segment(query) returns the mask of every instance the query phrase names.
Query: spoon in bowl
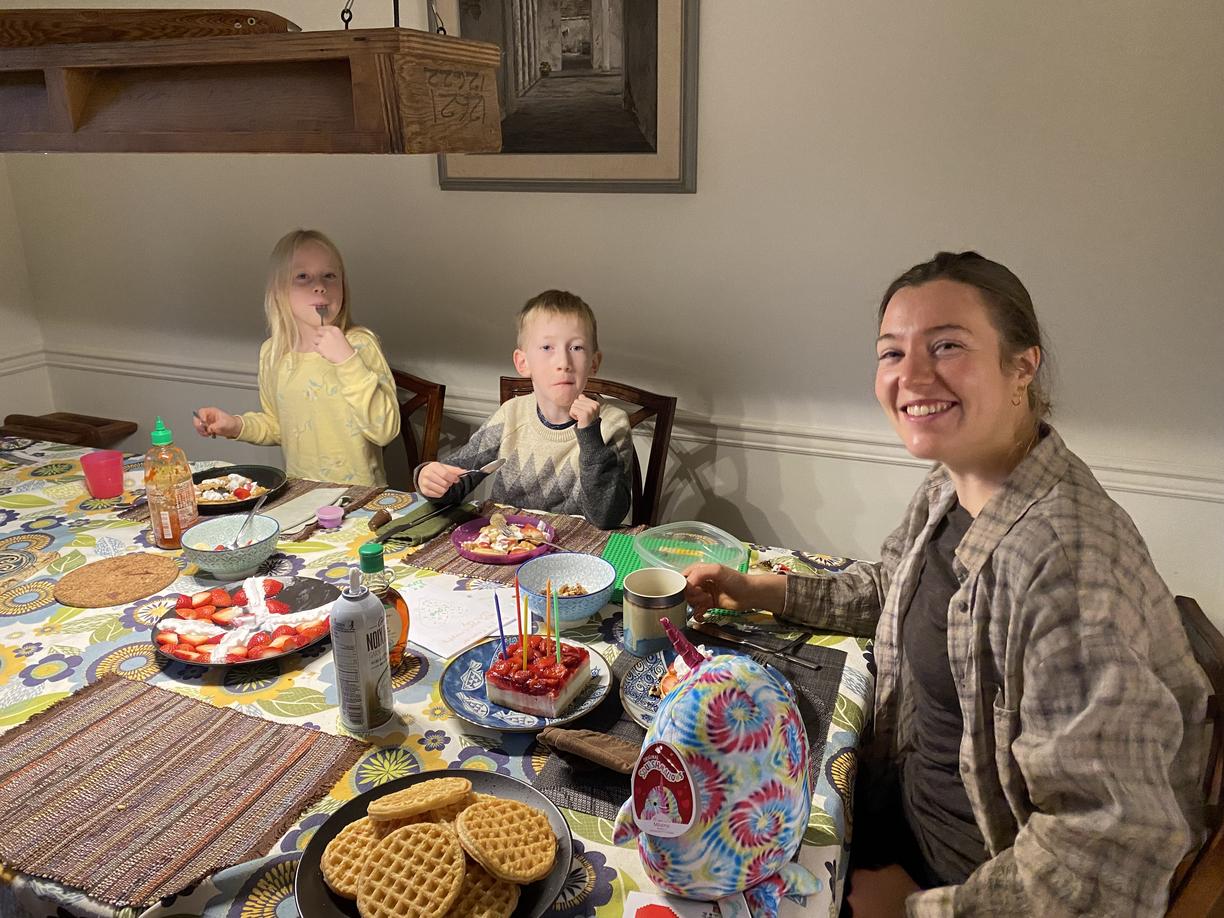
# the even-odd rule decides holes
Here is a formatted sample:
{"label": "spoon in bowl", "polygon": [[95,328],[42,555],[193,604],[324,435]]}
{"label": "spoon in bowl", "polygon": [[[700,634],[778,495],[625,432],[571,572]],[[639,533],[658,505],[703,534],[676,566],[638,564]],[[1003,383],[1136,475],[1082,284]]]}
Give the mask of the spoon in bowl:
{"label": "spoon in bowl", "polygon": [[230,542],[226,547],[231,550],[239,547],[238,544],[256,513],[262,506],[267,499],[268,493],[259,496],[259,497],[249,511],[238,531]]}

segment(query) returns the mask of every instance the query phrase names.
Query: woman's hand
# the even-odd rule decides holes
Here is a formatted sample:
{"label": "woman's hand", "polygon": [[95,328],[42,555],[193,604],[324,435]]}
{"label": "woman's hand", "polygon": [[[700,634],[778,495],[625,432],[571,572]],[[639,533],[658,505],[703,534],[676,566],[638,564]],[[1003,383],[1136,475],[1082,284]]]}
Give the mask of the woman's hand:
{"label": "woman's hand", "polygon": [[909,895],[918,892],[922,889],[900,865],[893,864],[877,870],[860,868],[854,870],[850,879],[850,890],[847,900],[854,918],[904,918],[906,911],[905,902]]}
{"label": "woman's hand", "polygon": [[326,325],[318,327],[311,327],[307,334],[307,343],[312,350],[318,353],[333,364],[341,364],[356,353],[348,341],[343,331],[336,326]]}
{"label": "woman's hand", "polygon": [[220,436],[228,439],[232,439],[238,436],[242,429],[242,420],[216,407],[211,407],[198,408],[193,419],[193,426],[200,435],[209,437]]}
{"label": "woman's hand", "polygon": [[687,581],[686,598],[698,620],[711,608],[744,611],[755,609],[781,611],[785,598],[785,577],[778,575],[746,575],[727,567],[715,564],[704,563],[690,566],[684,572]]}
{"label": "woman's hand", "polygon": [[459,467],[448,465],[436,461],[425,464],[417,477],[417,489],[419,493],[428,498],[433,499],[441,498],[451,486],[458,482],[466,470]]}

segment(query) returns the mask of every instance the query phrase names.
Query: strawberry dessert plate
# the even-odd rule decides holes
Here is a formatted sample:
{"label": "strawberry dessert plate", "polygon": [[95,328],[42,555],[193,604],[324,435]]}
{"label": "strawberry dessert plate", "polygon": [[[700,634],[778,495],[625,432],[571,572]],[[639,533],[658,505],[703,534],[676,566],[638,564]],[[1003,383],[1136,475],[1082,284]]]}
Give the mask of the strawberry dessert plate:
{"label": "strawberry dessert plate", "polygon": [[153,640],[158,653],[172,659],[204,666],[232,666],[281,657],[314,645],[329,638],[329,611],[340,591],[335,585],[310,577],[251,577],[242,582],[178,595],[175,609],[163,615],[154,628]]}

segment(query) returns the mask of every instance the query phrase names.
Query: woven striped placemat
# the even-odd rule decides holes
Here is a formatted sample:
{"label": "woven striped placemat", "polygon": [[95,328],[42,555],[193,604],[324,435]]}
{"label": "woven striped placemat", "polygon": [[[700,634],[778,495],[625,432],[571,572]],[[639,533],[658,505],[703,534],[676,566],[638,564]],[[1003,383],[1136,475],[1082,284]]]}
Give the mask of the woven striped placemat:
{"label": "woven striped placemat", "polygon": [[361,743],[297,726],[271,723],[113,674],[65,699],[0,738],[0,861],[25,875],[53,879],[113,905],[148,906],[224,868],[265,854],[305,808],[325,794],[365,751]]}
{"label": "woven striped placemat", "polygon": [[[449,538],[453,525],[425,544],[420,550],[405,557],[404,562],[414,567],[465,577],[470,577],[505,584],[514,584],[517,564],[488,564],[472,561],[459,555]],[[478,516],[487,517],[497,509],[507,514],[525,514],[538,515],[555,530],[553,541],[571,551],[600,555],[611,533],[596,527],[585,520],[571,516],[550,514],[504,506],[486,500],[477,510]],[[639,526],[617,531],[632,534],[640,531],[645,527]]]}

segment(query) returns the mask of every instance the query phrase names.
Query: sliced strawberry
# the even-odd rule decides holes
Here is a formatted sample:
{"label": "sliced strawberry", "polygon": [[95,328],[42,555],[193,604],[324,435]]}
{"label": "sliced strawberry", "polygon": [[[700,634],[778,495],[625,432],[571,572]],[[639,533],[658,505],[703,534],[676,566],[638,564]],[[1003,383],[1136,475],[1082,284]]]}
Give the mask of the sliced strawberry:
{"label": "sliced strawberry", "polygon": [[283,635],[274,636],[266,647],[282,652],[285,651],[287,644],[295,639],[297,635]]}
{"label": "sliced strawberry", "polygon": [[280,593],[284,587],[284,584],[277,580],[266,578],[263,581],[263,586],[266,597],[273,597]]}
{"label": "sliced strawberry", "polygon": [[180,594],[177,598],[175,608],[177,609],[192,608],[192,599],[190,595],[186,594]]}
{"label": "sliced strawberry", "polygon": [[236,646],[229,648],[228,655],[237,655],[244,659],[248,657],[249,653],[247,648],[242,646]]}
{"label": "sliced strawberry", "polygon": [[155,636],[156,643],[174,645],[179,643],[179,639],[177,633],[170,631],[159,631]]}
{"label": "sliced strawberry", "polygon": [[278,614],[286,614],[291,611],[290,607],[285,603],[279,600],[269,598],[266,602],[266,606],[269,613]]}
{"label": "sliced strawberry", "polygon": [[299,635],[288,636],[283,648],[285,652],[299,649],[309,642]]}
{"label": "sliced strawberry", "polygon": [[244,500],[250,497],[250,490],[244,487],[239,487],[234,489],[232,493],[234,498],[241,500]]}
{"label": "sliced strawberry", "polygon": [[296,636],[297,632],[293,626],[285,625],[280,625],[272,631],[271,636],[273,639],[284,636]]}
{"label": "sliced strawberry", "polygon": [[269,646],[258,647],[249,653],[249,659],[261,659],[279,656],[283,651]]}
{"label": "sliced strawberry", "polygon": [[249,600],[243,588],[240,588],[232,594],[232,604],[235,606],[244,606],[248,605]]}
{"label": "sliced strawberry", "polygon": [[190,661],[195,661],[198,655],[194,651],[182,645],[176,645],[174,646],[165,646],[164,651],[179,659]]}
{"label": "sliced strawberry", "polygon": [[248,640],[247,646],[248,650],[253,650],[269,643],[272,636],[269,632],[260,631],[252,635]]}
{"label": "sliced strawberry", "polygon": [[224,626],[229,626],[241,614],[239,609],[234,606],[229,608],[219,609],[210,616],[211,621],[216,624]]}
{"label": "sliced strawberry", "polygon": [[216,587],[210,593],[210,603],[218,608],[228,607],[234,604],[230,595],[224,588]]}
{"label": "sliced strawberry", "polygon": [[191,597],[191,604],[193,608],[198,608],[211,602],[211,590],[206,590],[193,594]]}
{"label": "sliced strawberry", "polygon": [[217,634],[211,636],[200,642],[198,646],[213,645],[217,644],[221,641],[222,635]]}
{"label": "sliced strawberry", "polygon": [[239,653],[237,647],[226,654],[225,661],[227,663],[237,663],[244,662],[249,658],[245,650]]}

